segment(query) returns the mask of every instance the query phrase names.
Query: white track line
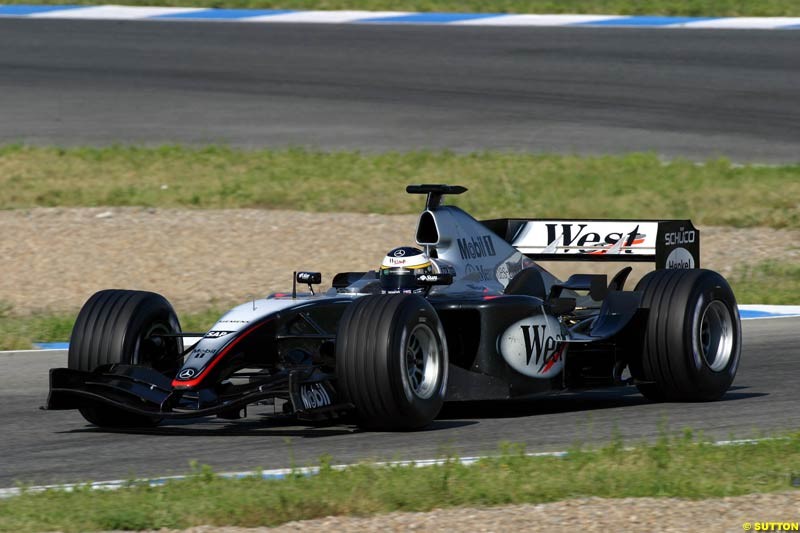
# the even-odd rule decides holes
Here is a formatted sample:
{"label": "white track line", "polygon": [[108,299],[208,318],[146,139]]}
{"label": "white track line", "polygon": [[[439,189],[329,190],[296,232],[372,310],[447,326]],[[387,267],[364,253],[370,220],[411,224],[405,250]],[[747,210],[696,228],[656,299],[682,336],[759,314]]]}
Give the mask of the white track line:
{"label": "white track line", "polygon": [[714,20],[699,21],[680,24],[682,28],[713,29],[773,29],[792,26],[800,24],[800,18],[794,17],[734,17],[730,18],[722,18]]}
{"label": "white track line", "polygon": [[536,27],[563,26],[577,24],[582,24],[624,18],[617,15],[547,15],[524,14],[520,15],[504,15],[492,17],[452,22],[447,25],[488,26],[529,26]]}
{"label": "white track line", "polygon": [[183,8],[161,7],[131,6],[124,6],[104,5],[64,10],[56,10],[28,15],[33,18],[78,19],[101,20],[136,20],[165,15],[170,15],[204,11],[204,8]]}
{"label": "white track line", "polygon": [[747,310],[764,312],[787,316],[793,315],[794,316],[800,315],[800,305],[772,305],[750,304],[743,304],[738,306],[740,310]]}
{"label": "white track line", "polygon": [[298,23],[349,23],[369,18],[402,16],[414,14],[410,12],[379,12],[357,11],[302,11],[298,12],[277,15],[266,15],[245,18],[242,22]]}

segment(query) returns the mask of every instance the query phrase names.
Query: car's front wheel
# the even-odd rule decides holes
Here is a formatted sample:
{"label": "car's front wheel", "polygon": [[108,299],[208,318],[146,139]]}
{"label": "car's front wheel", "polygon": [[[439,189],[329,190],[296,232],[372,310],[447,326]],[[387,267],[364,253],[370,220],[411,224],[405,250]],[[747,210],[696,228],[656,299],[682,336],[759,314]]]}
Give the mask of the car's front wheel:
{"label": "car's front wheel", "polygon": [[[120,363],[150,366],[171,378],[180,366],[179,357],[184,348],[181,337],[163,337],[158,334],[173,334],[182,332],[174,309],[163,296],[152,292],[110,289],[97,292],[84,304],[78,316],[71,335],[68,356],[68,368],[77,370],[93,371],[105,365]],[[114,427],[152,426],[158,423],[158,419],[138,415],[110,407],[95,405],[79,408],[86,421],[99,426]]]}
{"label": "car's front wheel", "polygon": [[371,429],[406,430],[421,428],[431,423],[440,411],[443,404],[447,380],[448,355],[443,329],[435,310],[423,297],[409,294],[363,296],[349,306],[341,319],[336,344],[336,371],[338,388],[344,399],[355,406],[360,426]]}

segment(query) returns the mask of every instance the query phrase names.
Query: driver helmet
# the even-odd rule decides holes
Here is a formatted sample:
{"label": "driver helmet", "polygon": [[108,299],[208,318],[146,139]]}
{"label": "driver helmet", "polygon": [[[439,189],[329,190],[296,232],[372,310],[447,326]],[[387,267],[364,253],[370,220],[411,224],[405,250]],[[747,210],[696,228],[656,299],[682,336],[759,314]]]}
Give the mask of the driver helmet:
{"label": "driver helmet", "polygon": [[413,247],[398,247],[389,251],[382,262],[379,276],[382,290],[387,293],[423,292],[424,288],[418,284],[416,276],[423,274],[429,274],[434,272],[430,258],[421,250]]}

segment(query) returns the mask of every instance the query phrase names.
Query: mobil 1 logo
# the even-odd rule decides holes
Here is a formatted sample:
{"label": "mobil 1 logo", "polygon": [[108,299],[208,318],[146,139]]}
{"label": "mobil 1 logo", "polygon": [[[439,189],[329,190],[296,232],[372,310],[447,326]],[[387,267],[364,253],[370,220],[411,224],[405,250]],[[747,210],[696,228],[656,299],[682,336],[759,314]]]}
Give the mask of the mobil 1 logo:
{"label": "mobil 1 logo", "polygon": [[501,354],[507,363],[515,370],[521,374],[536,378],[549,378],[558,374],[563,368],[566,345],[564,341],[566,334],[558,320],[551,316],[540,314],[520,320],[505,330],[499,340],[499,346]]}
{"label": "mobil 1 logo", "polygon": [[473,259],[478,259],[486,257],[493,257],[497,255],[492,236],[487,234],[480,236],[473,236],[466,238],[458,238],[457,243],[461,259],[466,260]]}
{"label": "mobil 1 logo", "polygon": [[316,382],[318,383],[302,384],[300,386],[300,398],[302,402],[302,407],[306,410],[316,409],[332,405],[332,398],[322,383]]}

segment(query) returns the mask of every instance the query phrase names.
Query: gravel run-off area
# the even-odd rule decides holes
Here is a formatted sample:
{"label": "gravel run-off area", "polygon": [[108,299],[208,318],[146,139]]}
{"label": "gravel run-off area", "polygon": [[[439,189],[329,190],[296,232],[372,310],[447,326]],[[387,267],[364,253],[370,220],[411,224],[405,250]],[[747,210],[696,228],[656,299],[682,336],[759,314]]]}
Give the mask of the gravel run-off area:
{"label": "gravel run-off area", "polygon": [[[320,533],[338,531],[365,533],[383,533],[409,531],[440,533],[504,533],[572,531],[628,533],[680,533],[693,532],[716,533],[740,533],[747,530],[743,526],[748,523],[754,532],[756,523],[796,524],[800,519],[800,491],[773,494],[764,494],[693,501],[673,498],[575,499],[539,505],[514,505],[485,508],[453,508],[421,513],[394,513],[369,517],[333,517],[288,523],[276,528],[195,527],[181,533],[292,533]],[[174,533],[163,529],[158,533]]]}
{"label": "gravel run-off area", "polygon": [[[107,288],[150,290],[164,294],[174,305],[178,313],[225,307],[274,292],[291,289],[292,270],[322,271],[324,284],[337,272],[375,269],[391,247],[413,244],[417,215],[372,215],[345,213],[317,213],[253,209],[215,210],[124,208],[38,208],[0,211],[0,304],[11,304],[14,315],[48,311],[75,312],[94,291]],[[758,263],[781,252],[780,259],[786,260],[787,243],[800,242],[800,231],[763,228],[736,228],[702,227],[701,265],[728,275],[739,265]],[[613,272],[617,264],[594,265],[569,263],[546,264],[561,278],[575,272]],[[629,284],[647,270],[646,264],[638,264]],[[787,251],[800,262],[800,248]]]}

